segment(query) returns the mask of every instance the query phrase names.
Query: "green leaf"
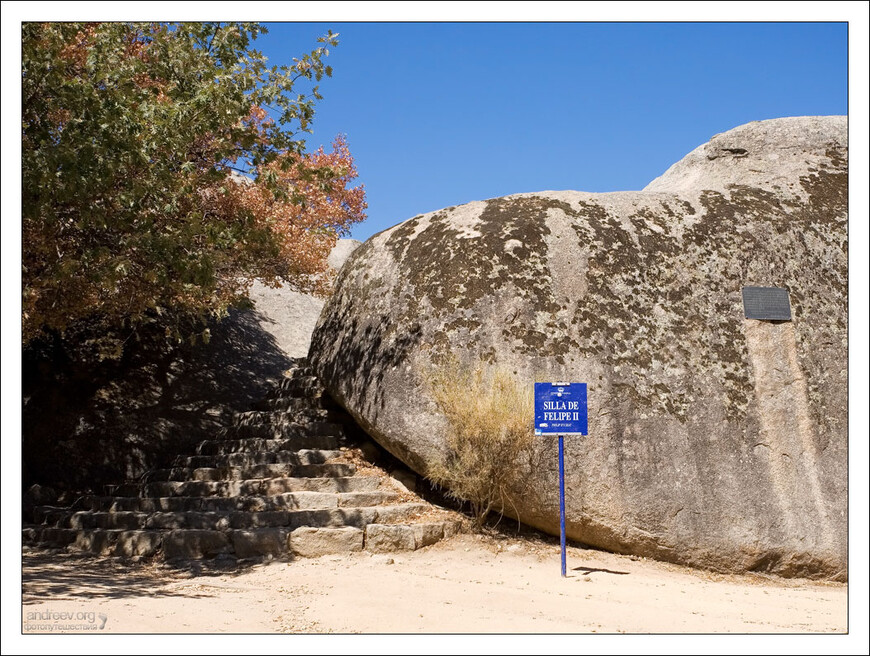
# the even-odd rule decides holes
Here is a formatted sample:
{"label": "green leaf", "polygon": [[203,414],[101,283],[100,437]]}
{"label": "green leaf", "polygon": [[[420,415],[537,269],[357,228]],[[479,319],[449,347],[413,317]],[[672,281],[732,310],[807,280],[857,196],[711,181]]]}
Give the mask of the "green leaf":
{"label": "green leaf", "polygon": [[[307,75],[293,82],[298,72],[290,61],[270,62],[250,44],[267,29],[255,23],[175,23],[171,24],[36,22],[21,25],[22,43],[22,225],[27,236],[22,242],[23,329],[25,342],[48,330],[62,330],[76,321],[94,321],[106,327],[133,326],[151,313],[221,313],[250,279],[263,272],[273,276],[279,252],[292,259],[273,229],[274,217],[253,215],[243,204],[235,204],[228,184],[221,184],[228,166],[250,167],[279,201],[291,197],[276,171],[261,168],[267,163],[305,154],[306,145],[299,133],[310,132],[319,93],[310,81],[333,73],[323,62],[328,50],[320,45],[296,58],[309,64]],[[252,106],[269,107],[274,123],[256,128],[245,121]],[[317,42],[334,48],[338,37],[330,32]],[[281,265],[288,270],[298,269],[292,260]],[[291,194],[304,202],[304,194],[294,189]]]}

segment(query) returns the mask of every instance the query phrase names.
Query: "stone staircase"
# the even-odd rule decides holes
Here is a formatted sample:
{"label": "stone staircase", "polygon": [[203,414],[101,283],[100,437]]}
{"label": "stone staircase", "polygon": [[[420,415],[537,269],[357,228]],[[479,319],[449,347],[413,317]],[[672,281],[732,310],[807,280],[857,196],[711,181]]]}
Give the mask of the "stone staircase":
{"label": "stone staircase", "polygon": [[104,495],[81,496],[69,507],[35,506],[30,523],[24,527],[24,544],[54,547],[133,559],[156,558],[168,561],[217,560],[228,561],[302,557],[357,551],[385,552],[417,549],[453,535],[461,527],[456,515],[424,502],[380,469],[369,464],[347,433],[348,417],[328,396],[302,360],[272,392],[252,410],[235,414],[233,423],[212,440],[201,441],[194,455],[178,456],[171,468],[149,472],[139,481],[109,487]]}

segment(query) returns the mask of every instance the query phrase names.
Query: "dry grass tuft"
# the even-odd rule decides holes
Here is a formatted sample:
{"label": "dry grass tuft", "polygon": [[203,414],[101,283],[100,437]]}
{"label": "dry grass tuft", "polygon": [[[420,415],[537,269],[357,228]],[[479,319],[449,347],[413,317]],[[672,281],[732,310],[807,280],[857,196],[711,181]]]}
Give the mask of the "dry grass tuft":
{"label": "dry grass tuft", "polygon": [[527,478],[524,473],[534,455],[533,417],[534,411],[532,387],[521,387],[510,374],[502,369],[481,364],[474,367],[461,366],[455,361],[426,372],[425,383],[448,423],[448,457],[433,464],[428,472],[429,479],[448,490],[448,495],[458,500],[469,502],[476,521],[480,527],[491,511],[501,512],[511,507],[516,514],[515,495],[525,487]]}

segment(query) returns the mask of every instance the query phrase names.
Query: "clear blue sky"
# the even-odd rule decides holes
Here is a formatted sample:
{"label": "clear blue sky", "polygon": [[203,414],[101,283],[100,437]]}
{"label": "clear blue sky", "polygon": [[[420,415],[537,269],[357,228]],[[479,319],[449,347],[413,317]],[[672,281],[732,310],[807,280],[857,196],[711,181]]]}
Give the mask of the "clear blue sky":
{"label": "clear blue sky", "polygon": [[309,146],[328,145],[336,133],[346,134],[369,198],[368,220],[354,229],[352,236],[361,240],[417,214],[471,201],[522,192],[563,189],[597,192],[640,189],[691,150],[718,133],[750,121],[787,116],[847,114],[847,23],[335,23],[267,23],[270,32],[254,44],[274,63],[286,63],[317,46],[316,38],[330,29],[340,33],[340,44],[328,56],[334,77],[324,79]]}

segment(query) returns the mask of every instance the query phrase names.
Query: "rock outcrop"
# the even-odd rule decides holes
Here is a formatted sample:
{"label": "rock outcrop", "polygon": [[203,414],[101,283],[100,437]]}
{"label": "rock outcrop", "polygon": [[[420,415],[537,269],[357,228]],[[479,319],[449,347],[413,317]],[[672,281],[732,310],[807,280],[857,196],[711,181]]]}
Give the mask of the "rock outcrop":
{"label": "rock outcrop", "polygon": [[[369,239],[347,262],[315,329],[309,358],[328,391],[376,440],[420,474],[447,452],[444,421],[421,379],[421,370],[452,355],[467,363],[485,361],[509,368],[524,385],[547,379],[589,383],[589,437],[567,439],[568,537],[598,547],[723,571],[764,571],[789,575],[846,579],[847,347],[847,146],[845,117],[797,117],[750,123],[718,136],[689,154],[641,192],[593,193],[550,191],[487,200],[417,216]],[[555,438],[539,438],[546,466],[530,473],[535,491],[522,497],[517,508],[522,521],[556,534],[559,528]],[[740,292],[745,285],[788,288],[793,312],[792,322],[745,320]]]}
{"label": "rock outcrop", "polygon": [[[285,288],[273,288],[256,281],[248,294],[254,305],[252,315],[263,331],[273,337],[279,349],[291,358],[305,358],[308,352],[311,336],[324,303],[324,299]],[[346,260],[362,242],[352,239],[339,239],[329,256],[328,263],[336,271],[340,270]]]}

